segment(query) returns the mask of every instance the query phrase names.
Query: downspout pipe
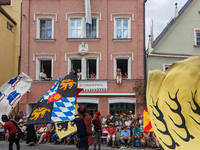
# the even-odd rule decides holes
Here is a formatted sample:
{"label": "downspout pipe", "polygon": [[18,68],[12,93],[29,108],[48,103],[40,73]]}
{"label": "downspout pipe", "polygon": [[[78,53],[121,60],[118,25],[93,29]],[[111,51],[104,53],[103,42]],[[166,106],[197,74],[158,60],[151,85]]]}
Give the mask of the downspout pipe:
{"label": "downspout pipe", "polygon": [[18,76],[20,74],[20,70],[21,60],[21,39],[22,25],[22,3],[21,1],[21,6],[20,19],[20,53],[18,57]]}

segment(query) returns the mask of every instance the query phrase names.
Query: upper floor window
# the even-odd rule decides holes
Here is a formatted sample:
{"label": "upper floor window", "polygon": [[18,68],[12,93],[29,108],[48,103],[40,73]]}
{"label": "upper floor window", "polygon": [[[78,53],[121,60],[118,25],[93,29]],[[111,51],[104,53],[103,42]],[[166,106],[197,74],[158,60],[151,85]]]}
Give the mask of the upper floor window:
{"label": "upper floor window", "polygon": [[199,31],[197,32],[196,33],[196,45],[200,46],[200,31]]}
{"label": "upper floor window", "polygon": [[91,25],[87,24],[86,25],[86,38],[96,38],[97,36],[97,23],[96,25],[97,19],[92,18],[94,19],[92,19],[92,24]]}
{"label": "upper floor window", "polygon": [[52,20],[40,20],[40,38],[43,39],[52,39]]}
{"label": "upper floor window", "polygon": [[82,28],[81,19],[71,19],[71,38],[81,38],[82,32]]}
{"label": "upper floor window", "polygon": [[166,71],[171,65],[172,64],[163,64],[163,71]]}
{"label": "upper floor window", "polygon": [[98,79],[98,58],[94,57],[88,58],[81,57],[83,58],[72,58],[68,59],[70,60],[68,67],[70,73],[71,68],[73,68],[77,74],[78,76],[78,73],[81,73],[81,75],[80,79]]}
{"label": "upper floor window", "polygon": [[13,26],[11,24],[7,23],[7,29],[8,29],[13,32]]}
{"label": "upper floor window", "polygon": [[194,41],[195,45],[194,43],[195,46],[200,46],[200,29],[194,29]]}
{"label": "upper floor window", "polygon": [[98,38],[98,25],[97,18],[92,18],[92,24],[90,25],[91,24],[86,24],[85,22],[85,18],[70,18],[69,25],[69,35],[68,33],[69,38]]}
{"label": "upper floor window", "polygon": [[[37,58],[36,65],[36,80],[52,80],[53,74],[53,59],[51,58]],[[45,77],[44,79],[41,77]]]}
{"label": "upper floor window", "polygon": [[54,37],[54,33],[53,35],[54,31],[54,26],[53,22],[54,24],[53,18],[38,18],[37,29],[37,39],[53,39]]}
{"label": "upper floor window", "polygon": [[118,39],[123,38],[130,38],[131,36],[131,28],[130,30],[131,25],[130,25],[131,23],[130,18],[126,18],[120,19],[122,18],[117,18],[115,19],[114,28],[114,38]]}
{"label": "upper floor window", "polygon": [[123,79],[131,79],[131,61],[130,57],[116,57],[114,60],[114,79],[116,79],[116,75],[117,69],[120,69],[121,73]]}

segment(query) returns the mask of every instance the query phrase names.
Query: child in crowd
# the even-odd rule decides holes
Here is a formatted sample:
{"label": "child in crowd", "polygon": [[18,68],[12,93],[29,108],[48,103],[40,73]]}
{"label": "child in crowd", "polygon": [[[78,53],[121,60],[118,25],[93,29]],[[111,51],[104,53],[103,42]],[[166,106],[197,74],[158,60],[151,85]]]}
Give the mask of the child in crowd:
{"label": "child in crowd", "polygon": [[2,140],[5,136],[5,134],[4,129],[2,124],[0,122],[0,137]]}

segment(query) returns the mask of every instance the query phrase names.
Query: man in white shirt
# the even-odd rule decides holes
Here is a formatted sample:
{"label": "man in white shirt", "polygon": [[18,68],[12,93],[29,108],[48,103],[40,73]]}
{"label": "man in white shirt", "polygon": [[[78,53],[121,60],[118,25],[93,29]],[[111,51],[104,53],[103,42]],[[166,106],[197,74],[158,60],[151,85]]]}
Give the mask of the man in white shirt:
{"label": "man in white shirt", "polygon": [[40,79],[47,80],[48,81],[52,79],[53,78],[47,78],[47,76],[44,69],[42,69],[42,72],[40,74]]}

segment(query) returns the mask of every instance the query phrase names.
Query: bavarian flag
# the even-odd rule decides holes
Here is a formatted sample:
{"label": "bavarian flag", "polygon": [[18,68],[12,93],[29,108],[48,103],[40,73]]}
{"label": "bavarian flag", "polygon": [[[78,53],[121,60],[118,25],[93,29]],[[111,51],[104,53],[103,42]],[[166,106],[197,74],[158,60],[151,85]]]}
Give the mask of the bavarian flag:
{"label": "bavarian flag", "polygon": [[189,150],[187,149],[196,150],[200,150],[200,141],[199,143],[200,135],[200,73],[200,54],[192,56],[187,59],[173,63],[164,73],[160,70],[149,71],[148,76],[147,90],[146,94],[147,100],[147,105],[150,118],[153,128],[157,138],[165,150]]}
{"label": "bavarian flag", "polygon": [[144,131],[147,132],[153,132],[153,130],[149,116],[149,115],[147,107],[146,107],[144,111],[143,112],[143,121]]}
{"label": "bavarian flag", "polygon": [[[55,123],[56,133],[58,134],[59,138],[60,139],[61,139],[74,132],[78,130],[77,129],[75,122],[71,121],[65,121],[63,122],[57,122]],[[75,105],[75,115],[79,114],[78,113],[78,108],[79,106],[77,102],[77,97],[79,93],[84,89],[81,88],[77,88],[76,98]]]}
{"label": "bavarian flag", "polygon": [[55,83],[45,95],[39,100],[37,104],[34,108],[32,112],[29,116],[27,122],[27,124],[39,124],[43,123],[56,122],[69,121],[74,119],[75,117],[75,102],[77,90],[77,76],[75,75],[67,75],[66,77],[57,79]]}

